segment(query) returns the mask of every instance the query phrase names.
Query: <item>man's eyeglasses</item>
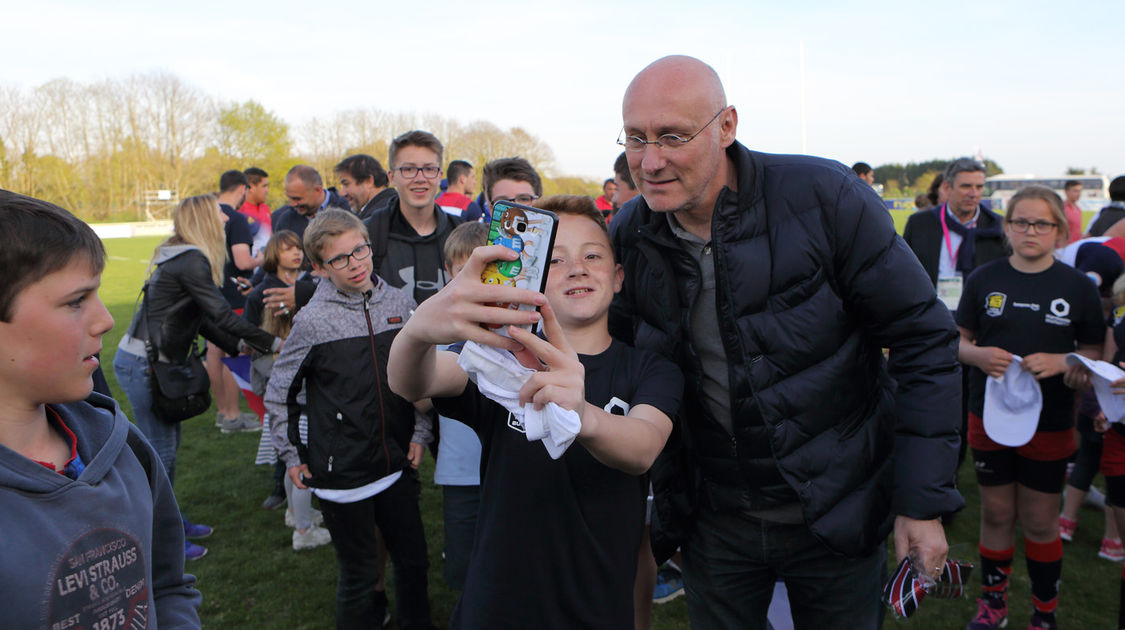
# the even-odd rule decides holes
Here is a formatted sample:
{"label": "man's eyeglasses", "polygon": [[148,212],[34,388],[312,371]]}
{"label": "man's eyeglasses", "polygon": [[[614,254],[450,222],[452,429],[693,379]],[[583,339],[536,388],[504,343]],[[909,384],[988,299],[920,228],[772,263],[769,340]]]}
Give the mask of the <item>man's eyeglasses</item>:
{"label": "man's eyeglasses", "polygon": [[402,177],[409,179],[414,178],[420,170],[426,179],[431,179],[436,178],[441,172],[441,167],[430,165],[420,167],[411,165],[394,168],[399,172]]}
{"label": "man's eyeglasses", "polygon": [[700,134],[730,106],[726,106],[720,110],[702,127],[698,131],[686,138],[677,134],[670,133],[661,135],[655,140],[648,140],[639,136],[625,135],[623,128],[616,143],[623,146],[628,151],[636,152],[643,151],[649,145],[654,144],[663,149],[676,149],[682,147]]}
{"label": "man's eyeglasses", "polygon": [[349,259],[353,258],[358,261],[364,260],[371,256],[372,251],[370,243],[365,243],[358,246],[349,253],[339,255],[325,262],[325,264],[335,269],[340,270],[347,268],[350,263]]}
{"label": "man's eyeglasses", "polygon": [[521,194],[513,197],[496,197],[492,199],[492,203],[500,201],[509,202],[513,202],[524,205],[528,205],[539,199],[540,197],[536,195],[525,194]]}
{"label": "man's eyeglasses", "polygon": [[1027,233],[1030,227],[1033,233],[1038,234],[1045,234],[1050,232],[1057,228],[1058,224],[1054,222],[1041,221],[1031,222],[1020,219],[1008,221],[1008,223],[1016,233]]}

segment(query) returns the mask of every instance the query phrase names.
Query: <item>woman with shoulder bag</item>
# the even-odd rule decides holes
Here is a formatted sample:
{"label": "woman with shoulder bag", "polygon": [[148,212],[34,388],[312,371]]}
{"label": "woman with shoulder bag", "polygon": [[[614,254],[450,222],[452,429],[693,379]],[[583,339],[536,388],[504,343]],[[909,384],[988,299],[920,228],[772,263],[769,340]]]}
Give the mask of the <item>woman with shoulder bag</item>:
{"label": "woman with shoulder bag", "polygon": [[[231,354],[239,354],[240,340],[260,353],[280,348],[280,339],[248,323],[233,312],[219,290],[226,256],[224,232],[217,197],[209,194],[184,199],[173,212],[174,235],[156,247],[140,304],[114,358],[114,371],[133,408],[134,421],[153,445],[166,469],[170,481],[174,481],[176,453],[181,439],[180,421],[209,407],[208,383],[196,347],[196,336],[201,335]],[[203,538],[211,533],[210,527],[184,521],[186,538]],[[188,559],[195,559],[207,553],[202,546],[185,541],[185,553]]]}

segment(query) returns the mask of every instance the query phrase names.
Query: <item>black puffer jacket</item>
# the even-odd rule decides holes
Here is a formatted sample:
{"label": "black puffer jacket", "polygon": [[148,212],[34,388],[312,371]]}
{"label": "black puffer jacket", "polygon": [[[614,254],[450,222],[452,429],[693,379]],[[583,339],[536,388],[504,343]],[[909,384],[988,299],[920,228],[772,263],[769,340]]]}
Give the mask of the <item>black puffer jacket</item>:
{"label": "black puffer jacket", "polygon": [[[700,396],[701,367],[689,343],[690,307],[699,291],[699,267],[678,245],[664,215],[652,212],[639,195],[612,222],[614,247],[625,270],[624,288],[611,308],[611,333],[635,345],[668,357],[684,369],[687,385],[680,429],[652,470],[658,498],[653,540],[686,537],[698,493],[704,485],[756,490],[761,508],[771,504],[771,495],[797,495],[810,530],[831,549],[847,555],[866,554],[887,536],[895,513],[925,519],[964,505],[954,485],[958,445],[960,379],[956,356],[957,332],[949,314],[873,191],[841,164],[816,158],[752,153],[737,142],[726,153],[737,169],[737,196],[737,213],[727,213],[721,196],[711,225],[716,272],[719,327],[729,366],[733,439],[711,416]],[[772,477],[789,488],[762,486],[760,476]],[[891,348],[889,364],[880,349]]]}
{"label": "black puffer jacket", "polygon": [[[201,334],[231,355],[237,355],[239,338],[259,352],[270,352],[275,344],[275,337],[251,324],[234,313],[212,280],[210,263],[200,249],[190,245],[172,245],[161,248],[155,261],[157,266],[149,280],[149,286],[144,303],[136,312],[127,334],[143,342],[151,337],[157,350],[170,360],[179,361],[186,357],[197,336]],[[150,321],[157,330],[150,331],[148,325]]]}

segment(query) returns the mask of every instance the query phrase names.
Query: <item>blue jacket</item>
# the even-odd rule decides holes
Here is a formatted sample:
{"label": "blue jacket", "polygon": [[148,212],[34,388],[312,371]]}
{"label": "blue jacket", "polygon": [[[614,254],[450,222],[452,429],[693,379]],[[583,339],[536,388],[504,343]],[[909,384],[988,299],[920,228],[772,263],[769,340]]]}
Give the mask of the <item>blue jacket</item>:
{"label": "blue jacket", "polygon": [[[955,353],[959,334],[910,248],[896,234],[891,218],[874,192],[841,164],[817,158],[753,153],[737,142],[726,151],[737,170],[737,196],[737,212],[728,212],[721,197],[712,221],[712,245],[717,278],[718,323],[729,366],[733,437],[716,422],[702,401],[700,363],[690,345],[690,309],[699,290],[699,265],[679,247],[665,217],[650,210],[640,195],[625,206],[611,224],[614,248],[625,269],[624,288],[610,308],[613,335],[671,359],[683,368],[687,385],[680,435],[675,434],[652,470],[657,497],[654,541],[673,542],[688,536],[695,504],[703,490],[755,488],[749,503],[769,508],[771,498],[798,497],[806,525],[827,547],[846,555],[866,554],[885,539],[897,514],[926,519],[964,506],[954,485],[958,447],[960,375]],[[891,348],[888,362],[881,349]]]}

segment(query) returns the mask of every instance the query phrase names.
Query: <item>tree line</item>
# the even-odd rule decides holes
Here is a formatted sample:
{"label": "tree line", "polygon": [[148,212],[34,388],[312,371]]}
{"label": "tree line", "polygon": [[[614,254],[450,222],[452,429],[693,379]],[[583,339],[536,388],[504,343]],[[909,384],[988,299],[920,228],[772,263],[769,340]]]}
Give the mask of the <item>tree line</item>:
{"label": "tree line", "polygon": [[166,215],[168,208],[152,193],[165,189],[180,197],[213,191],[223,170],[258,166],[271,174],[271,208],[284,204],[282,177],[295,163],[314,165],[330,184],[333,165],[352,153],[369,153],[387,167],[388,141],[401,132],[417,128],[432,132],[445,144],[445,160],[464,159],[479,167],[492,158],[517,155],[527,158],[544,176],[545,193],[600,194],[600,182],[571,177],[551,177],[555,166],[553,151],[547,144],[522,128],[503,129],[488,121],[464,123],[432,114],[408,114],[369,109],[342,111],[305,121],[294,127],[256,101],[232,102],[219,100],[170,73],[158,72],[87,83],[59,78],[30,89],[0,84],[0,187],[54,202],[91,221],[144,219],[147,210]]}
{"label": "tree line", "polygon": [[[925,162],[889,163],[874,168],[875,182],[884,185],[884,197],[912,197],[926,191],[936,175],[942,172],[954,159],[932,159]],[[986,158],[984,162],[987,176],[999,175],[1005,171],[994,161]]]}

